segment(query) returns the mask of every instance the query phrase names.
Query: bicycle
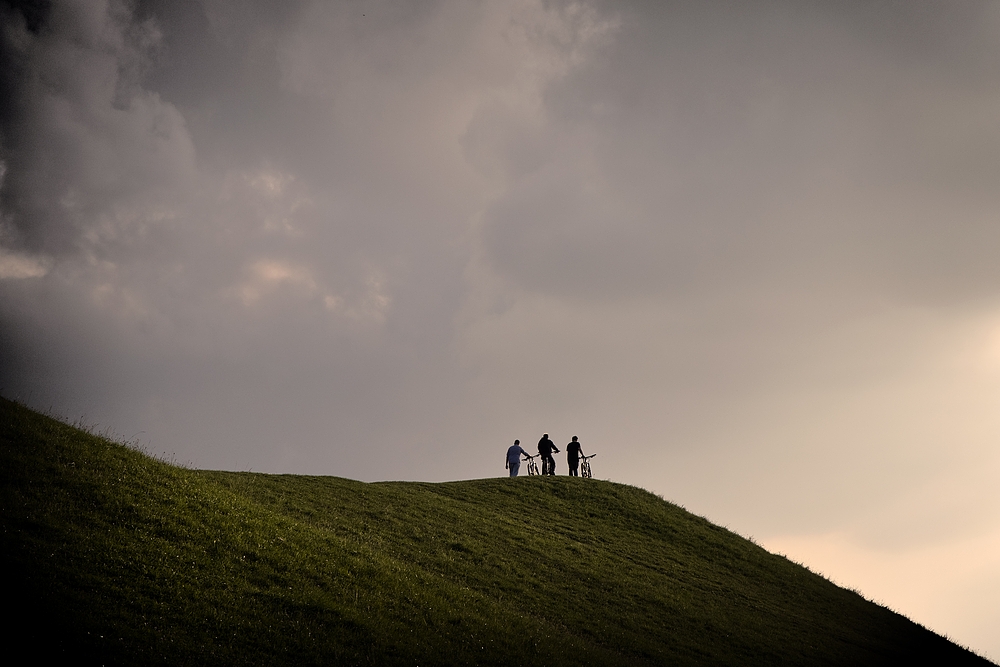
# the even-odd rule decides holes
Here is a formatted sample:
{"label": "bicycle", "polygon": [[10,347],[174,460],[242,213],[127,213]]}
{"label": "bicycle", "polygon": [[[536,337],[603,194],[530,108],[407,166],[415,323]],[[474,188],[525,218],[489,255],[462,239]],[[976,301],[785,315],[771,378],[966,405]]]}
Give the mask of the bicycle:
{"label": "bicycle", "polygon": [[581,456],[581,464],[580,469],[581,477],[586,478],[592,478],[592,472],[589,460],[590,459],[597,455],[593,454],[588,456]]}
{"label": "bicycle", "polygon": [[527,461],[527,470],[529,476],[540,475],[539,470],[537,464],[535,460],[538,457],[524,454],[525,459],[523,460]]}

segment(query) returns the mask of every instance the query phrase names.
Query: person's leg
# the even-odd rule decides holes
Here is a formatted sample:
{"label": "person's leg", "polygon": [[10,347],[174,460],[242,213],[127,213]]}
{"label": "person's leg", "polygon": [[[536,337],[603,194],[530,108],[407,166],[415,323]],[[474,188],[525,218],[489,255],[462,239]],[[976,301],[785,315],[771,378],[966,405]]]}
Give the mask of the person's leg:
{"label": "person's leg", "polygon": [[518,462],[509,463],[510,477],[516,477],[519,471],[520,461],[516,461]]}
{"label": "person's leg", "polygon": [[572,460],[568,462],[569,468],[569,476],[578,476],[578,461],[572,461]]}

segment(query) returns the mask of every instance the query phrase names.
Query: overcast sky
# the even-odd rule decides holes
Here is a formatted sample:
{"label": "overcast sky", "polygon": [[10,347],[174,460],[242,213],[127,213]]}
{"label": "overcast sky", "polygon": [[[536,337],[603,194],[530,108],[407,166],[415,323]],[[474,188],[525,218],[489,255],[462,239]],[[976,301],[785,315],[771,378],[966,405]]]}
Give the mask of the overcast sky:
{"label": "overcast sky", "polygon": [[532,447],[545,430],[561,447],[577,434],[601,478],[642,486],[778,551],[972,648],[1000,660],[1000,260],[1000,2],[689,2],[169,0],[138,2],[0,0],[0,392],[139,442],[150,451],[195,467],[333,475],[365,480],[450,480],[504,475],[503,454],[515,437]]}

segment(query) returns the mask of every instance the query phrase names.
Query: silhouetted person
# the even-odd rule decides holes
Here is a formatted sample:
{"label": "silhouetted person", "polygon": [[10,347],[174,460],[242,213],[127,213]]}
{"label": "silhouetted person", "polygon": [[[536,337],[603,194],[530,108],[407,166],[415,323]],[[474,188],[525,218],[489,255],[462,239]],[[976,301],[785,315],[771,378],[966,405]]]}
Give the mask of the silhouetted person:
{"label": "silhouetted person", "polygon": [[542,459],[542,475],[555,475],[555,462],[552,456],[552,452],[559,453],[559,451],[554,444],[549,438],[546,432],[538,443],[538,452]]}
{"label": "silhouetted person", "polygon": [[527,456],[526,452],[519,446],[519,440],[515,440],[513,445],[507,449],[505,464],[505,468],[509,470],[509,477],[516,477],[518,474],[522,454]]}
{"label": "silhouetted person", "polygon": [[577,436],[573,436],[571,441],[566,447],[567,457],[570,476],[579,476],[578,470],[580,458],[583,455],[582,448],[578,440]]}

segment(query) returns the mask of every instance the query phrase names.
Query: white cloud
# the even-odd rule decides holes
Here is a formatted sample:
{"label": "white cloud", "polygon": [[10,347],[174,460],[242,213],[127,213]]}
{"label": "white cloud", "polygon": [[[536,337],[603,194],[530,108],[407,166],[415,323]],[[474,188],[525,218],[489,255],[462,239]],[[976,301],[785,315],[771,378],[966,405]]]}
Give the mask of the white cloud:
{"label": "white cloud", "polygon": [[10,253],[0,247],[0,279],[15,279],[38,278],[46,275],[51,268],[51,261],[47,258],[42,258]]}
{"label": "white cloud", "polygon": [[288,285],[308,295],[312,294],[317,288],[316,282],[308,270],[303,267],[286,262],[262,259],[255,262],[248,268],[249,279],[240,286],[238,292],[244,305],[250,306],[256,303],[264,295],[272,293],[283,285]]}

